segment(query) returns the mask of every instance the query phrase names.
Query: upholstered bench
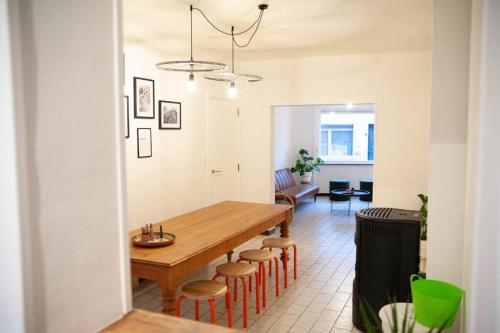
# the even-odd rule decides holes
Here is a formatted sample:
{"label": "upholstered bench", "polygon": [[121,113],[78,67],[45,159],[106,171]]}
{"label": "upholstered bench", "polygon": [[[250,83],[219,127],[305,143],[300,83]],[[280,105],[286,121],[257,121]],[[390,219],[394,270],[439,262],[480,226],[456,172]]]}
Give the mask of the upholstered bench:
{"label": "upholstered bench", "polygon": [[294,177],[291,172],[289,168],[288,168],[275,171],[275,181],[276,199],[288,199],[285,197],[288,197],[292,200],[291,204],[295,205],[301,200],[313,196],[316,201],[316,195],[319,191],[319,186],[315,185],[307,184],[296,184]]}

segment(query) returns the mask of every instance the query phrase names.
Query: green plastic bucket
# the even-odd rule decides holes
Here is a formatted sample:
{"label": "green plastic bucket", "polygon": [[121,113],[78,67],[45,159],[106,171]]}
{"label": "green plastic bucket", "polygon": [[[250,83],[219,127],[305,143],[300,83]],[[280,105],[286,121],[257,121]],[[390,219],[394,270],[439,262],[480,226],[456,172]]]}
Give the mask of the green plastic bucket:
{"label": "green plastic bucket", "polygon": [[457,311],[465,291],[451,284],[436,280],[426,280],[417,275],[412,275],[410,279],[415,316],[416,321],[428,327],[437,328],[447,328],[453,325]]}

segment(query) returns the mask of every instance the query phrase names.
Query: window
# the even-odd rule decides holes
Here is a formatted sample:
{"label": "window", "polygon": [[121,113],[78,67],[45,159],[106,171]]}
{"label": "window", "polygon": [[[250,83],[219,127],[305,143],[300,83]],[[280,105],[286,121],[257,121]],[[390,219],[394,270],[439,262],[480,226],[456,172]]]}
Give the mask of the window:
{"label": "window", "polygon": [[374,154],[374,113],[372,104],[354,104],[352,105],[337,105],[323,106],[321,109],[320,135],[319,140],[321,157],[325,162],[336,163],[372,163]]}
{"label": "window", "polygon": [[369,124],[368,127],[368,160],[373,161],[374,145],[374,124]]}
{"label": "window", "polygon": [[322,155],[343,156],[352,156],[353,148],[353,125],[331,125],[327,124],[321,126],[322,135],[321,140],[322,151]]}

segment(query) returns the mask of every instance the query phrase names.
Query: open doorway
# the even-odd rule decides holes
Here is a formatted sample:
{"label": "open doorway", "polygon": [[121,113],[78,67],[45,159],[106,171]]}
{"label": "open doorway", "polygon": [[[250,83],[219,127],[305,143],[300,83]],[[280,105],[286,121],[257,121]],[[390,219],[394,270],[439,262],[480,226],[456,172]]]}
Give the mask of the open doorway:
{"label": "open doorway", "polygon": [[[364,208],[370,205],[373,199],[373,169],[375,158],[375,103],[348,103],[344,104],[314,105],[274,106],[274,164],[275,170],[295,167],[296,159],[300,158],[299,151],[304,148],[312,157],[322,159],[325,163],[319,166],[320,172],[314,172],[311,183],[320,187],[318,196],[324,196],[330,199],[332,210],[344,211],[349,215],[349,211]],[[345,188],[368,191],[369,195],[356,196],[351,198],[332,195],[331,191]],[[299,173],[294,172],[295,181],[298,185],[303,181]],[[348,208],[351,201],[351,210]]]}

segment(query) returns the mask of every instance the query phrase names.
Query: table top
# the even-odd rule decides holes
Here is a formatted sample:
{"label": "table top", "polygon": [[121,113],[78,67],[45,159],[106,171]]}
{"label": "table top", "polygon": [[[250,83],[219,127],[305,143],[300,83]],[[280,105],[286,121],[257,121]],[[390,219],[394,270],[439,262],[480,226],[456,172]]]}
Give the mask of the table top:
{"label": "table top", "polygon": [[[130,256],[132,262],[138,262],[153,263],[166,266],[173,266],[198,254],[222,243],[272,218],[292,209],[291,205],[264,204],[234,201],[225,201],[157,223],[152,226],[156,232],[161,224],[164,232],[173,233],[176,237],[175,243],[169,246],[153,248],[143,248],[130,245]],[[130,238],[140,233],[140,228],[129,232]]]}
{"label": "table top", "polygon": [[101,331],[101,332],[108,333],[118,332],[125,333],[145,332],[154,333],[177,332],[186,333],[223,333],[238,332],[234,330],[220,326],[207,324],[172,316],[165,315],[137,309],[135,309],[113,324]]}
{"label": "table top", "polygon": [[331,192],[332,194],[348,196],[357,196],[366,195],[370,194],[370,191],[362,190],[354,190],[354,192],[349,192],[346,190],[332,190]]}

